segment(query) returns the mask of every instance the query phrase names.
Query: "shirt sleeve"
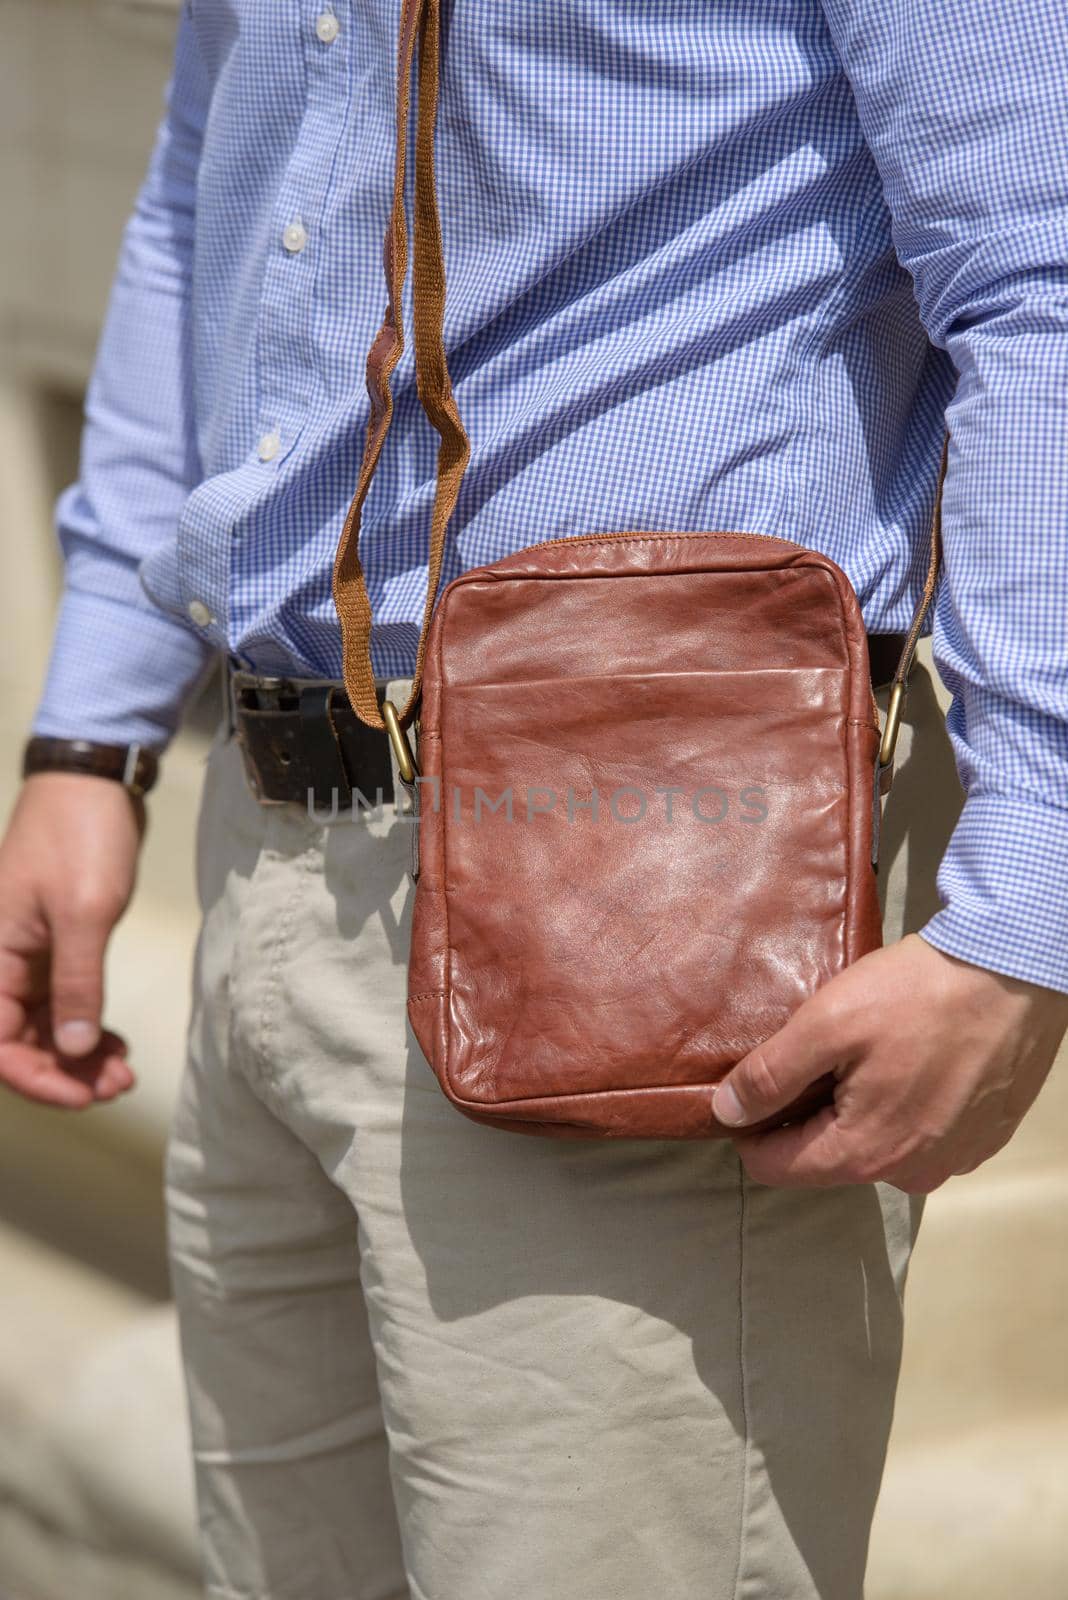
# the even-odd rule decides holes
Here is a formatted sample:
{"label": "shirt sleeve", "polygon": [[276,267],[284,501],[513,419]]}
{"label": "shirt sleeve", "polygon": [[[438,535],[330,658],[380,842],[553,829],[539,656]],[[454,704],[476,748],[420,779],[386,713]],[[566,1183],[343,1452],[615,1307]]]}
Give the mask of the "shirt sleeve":
{"label": "shirt sleeve", "polygon": [[865,136],[881,172],[899,258],[911,274],[922,320],[932,342],[950,353],[959,378],[947,415],[952,441],[943,504],[945,567],[935,622],[934,655],[952,700],[948,726],[968,799],[938,874],[942,908],[921,932],[931,944],[965,961],[1068,992],[1068,76],[1064,0],[919,0],[907,5],[875,0],[822,0],[837,49],[851,82]]}
{"label": "shirt sleeve", "polygon": [[209,649],[193,630],[153,606],[141,588],[137,571],[144,557],[161,542],[174,538],[181,506],[199,479],[188,346],[196,178],[209,91],[188,17],[183,9],[166,108],[146,175],[124,233],[105,323],[87,396],[78,482],[62,494],[56,508],[57,531],[65,559],[65,581],[47,677],[33,725],[37,734],[120,743],[142,742],[160,749],[173,733],[183,701],[207,661]]}

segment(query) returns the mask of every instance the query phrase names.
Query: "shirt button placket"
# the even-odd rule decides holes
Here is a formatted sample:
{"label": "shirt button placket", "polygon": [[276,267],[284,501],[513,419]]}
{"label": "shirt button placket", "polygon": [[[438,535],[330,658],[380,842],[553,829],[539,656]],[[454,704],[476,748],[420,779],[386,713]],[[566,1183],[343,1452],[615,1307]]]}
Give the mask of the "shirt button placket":
{"label": "shirt button placket", "polygon": [[334,135],[338,107],[344,103],[348,38],[343,34],[341,19],[329,4],[310,17],[303,7],[292,25],[298,28],[306,65],[307,97],[299,132],[278,201],[276,254],[265,275],[260,337],[262,432],[254,450],[260,464],[274,463],[294,447],[303,425],[313,381],[311,312],[315,264],[299,265],[315,254],[310,250],[327,186],[321,161],[317,159],[326,138]]}

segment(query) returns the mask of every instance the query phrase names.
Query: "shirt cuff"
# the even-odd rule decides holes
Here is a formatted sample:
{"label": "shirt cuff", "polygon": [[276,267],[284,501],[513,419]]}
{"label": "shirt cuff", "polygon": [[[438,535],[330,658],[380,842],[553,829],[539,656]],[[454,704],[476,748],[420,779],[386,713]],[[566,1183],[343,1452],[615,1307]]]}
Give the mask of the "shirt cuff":
{"label": "shirt cuff", "polygon": [[942,862],[937,883],[943,907],[920,932],[930,945],[971,964],[1062,992],[1068,992],[1068,810],[1044,806],[1031,799],[979,792],[969,797]]}
{"label": "shirt cuff", "polygon": [[125,601],[68,586],[61,602],[44,690],[32,727],[35,735],[118,744],[141,743],[162,751],[174,733],[184,701],[213,652],[207,644],[178,621],[167,616],[147,600]]}

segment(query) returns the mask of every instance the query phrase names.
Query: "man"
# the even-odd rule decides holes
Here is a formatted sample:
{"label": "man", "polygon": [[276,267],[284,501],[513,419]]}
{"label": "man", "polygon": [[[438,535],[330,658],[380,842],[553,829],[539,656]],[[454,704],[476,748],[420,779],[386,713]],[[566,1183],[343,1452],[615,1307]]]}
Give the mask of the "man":
{"label": "man", "polygon": [[[859,591],[876,661],[916,601],[944,421],[951,433],[935,655],[954,700],[948,726],[968,799],[942,857],[937,910],[922,863],[940,855],[956,809],[929,682],[913,687],[909,761],[888,812],[888,945],[821,989],[717,1094],[735,1140],[682,1145],[509,1139],[452,1113],[404,1030],[410,824],[392,804],[370,821],[326,820],[299,801],[338,780],[304,687],[341,676],[329,573],[367,421],[359,373],[381,308],[379,242],[389,206],[398,0],[276,6],[264,0],[194,0],[182,16],[168,110],[125,242],[89,401],[80,481],[58,507],[68,580],[27,779],[2,854],[3,1079],[55,1106],[113,1099],[133,1083],[119,1038],[101,1030],[101,956],[133,885],[143,789],[188,691],[213,652],[230,657],[234,711],[211,756],[200,833],[201,933],[188,1067],[168,1157],[171,1249],[188,1379],[209,1596],[222,1600],[646,1600],[647,1596],[857,1600],[900,1350],[900,1295],[922,1195],[1004,1145],[1039,1090],[1068,1021],[1068,156],[1068,62],[1060,0],[923,0],[907,8],[863,0],[642,4],[587,0],[449,6],[438,157],[450,292],[445,338],[473,456],[450,536],[447,575],[542,538],[608,527],[733,528],[788,536],[834,555]],[[395,378],[396,424],[363,523],[381,679],[411,675],[435,457],[406,358]],[[744,1131],[833,1069],[835,1108],[767,1136]],[[348,776],[390,778],[384,746],[344,726]]]}

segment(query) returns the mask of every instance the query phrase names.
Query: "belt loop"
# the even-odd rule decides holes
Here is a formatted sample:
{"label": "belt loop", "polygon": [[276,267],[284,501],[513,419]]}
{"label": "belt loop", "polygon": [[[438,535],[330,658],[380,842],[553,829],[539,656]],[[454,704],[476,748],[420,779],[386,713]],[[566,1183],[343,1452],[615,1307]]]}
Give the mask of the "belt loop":
{"label": "belt loop", "polygon": [[228,740],[234,737],[237,731],[237,722],[235,698],[235,668],[233,658],[225,654],[220,657],[220,669],[222,704],[222,718]]}
{"label": "belt loop", "polygon": [[310,755],[326,775],[327,789],[318,788],[312,791],[315,808],[348,809],[352,804],[352,788],[332,712],[333,684],[304,685],[299,692],[299,713]]}

